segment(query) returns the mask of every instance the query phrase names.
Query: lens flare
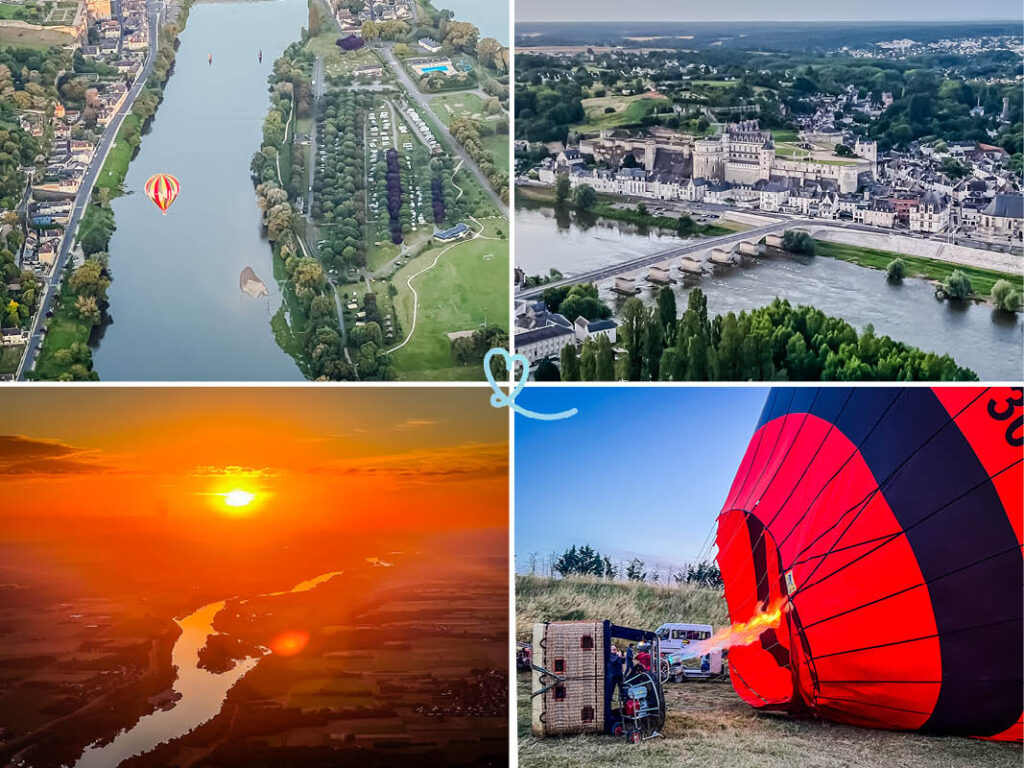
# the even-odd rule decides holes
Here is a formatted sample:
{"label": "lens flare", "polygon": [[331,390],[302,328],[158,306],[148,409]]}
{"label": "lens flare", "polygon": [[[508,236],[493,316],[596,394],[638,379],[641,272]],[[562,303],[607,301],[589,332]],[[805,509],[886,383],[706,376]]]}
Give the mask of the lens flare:
{"label": "lens flare", "polygon": [[291,630],[277,635],[270,643],[271,650],[276,654],[284,656],[290,656],[298,654],[307,646],[309,639],[309,633],[301,630]]}

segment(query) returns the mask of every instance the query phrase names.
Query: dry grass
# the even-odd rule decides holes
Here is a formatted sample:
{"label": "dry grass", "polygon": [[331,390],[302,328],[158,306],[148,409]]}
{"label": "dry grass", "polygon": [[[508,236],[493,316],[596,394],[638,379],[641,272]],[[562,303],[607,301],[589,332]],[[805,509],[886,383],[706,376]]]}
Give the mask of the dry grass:
{"label": "dry grass", "polygon": [[[1022,763],[1021,746],[955,737],[939,737],[852,727],[819,719],[758,711],[741,701],[728,682],[669,683],[665,688],[669,708],[664,737],[634,747],[619,739],[601,736],[537,739],[530,734],[529,674],[518,674],[519,765],[523,768],[682,768],[688,766],[713,768],[1018,768]],[[689,586],[660,587],[587,578],[551,579],[533,576],[516,576],[517,638],[529,641],[534,621],[609,619],[622,625],[653,629],[666,621],[692,621],[720,626],[728,622],[725,603],[719,591]]]}
{"label": "dry grass", "polygon": [[638,768],[877,768],[1008,768],[1021,766],[1020,746],[955,737],[936,737],[845,726],[817,719],[759,712],[743,703],[727,682],[667,684],[666,689],[669,711],[663,738],[635,746],[608,736],[536,739],[530,735],[529,674],[518,675],[518,704],[519,765],[523,768],[600,768],[604,766]]}
{"label": "dry grass", "polygon": [[518,639],[528,641],[532,635],[532,625],[536,622],[567,620],[612,620],[615,624],[651,630],[668,621],[708,623],[717,627],[728,623],[726,605],[720,591],[686,585],[663,587],[626,582],[614,582],[593,578],[552,579],[528,575],[517,575],[516,580],[516,630]]}

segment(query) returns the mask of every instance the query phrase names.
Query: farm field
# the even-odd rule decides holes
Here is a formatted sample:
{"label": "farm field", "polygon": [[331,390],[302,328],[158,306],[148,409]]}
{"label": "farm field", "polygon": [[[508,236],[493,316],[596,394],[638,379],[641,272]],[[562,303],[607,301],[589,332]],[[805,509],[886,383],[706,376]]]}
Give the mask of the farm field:
{"label": "farm field", "polygon": [[[443,254],[434,267],[415,278],[412,282],[419,297],[415,331],[410,341],[392,354],[394,370],[398,378],[415,378],[477,380],[483,378],[483,370],[474,366],[458,366],[453,364],[447,333],[462,330],[475,330],[484,323],[504,325],[509,298],[508,271],[509,257],[507,240],[475,239],[459,243]],[[406,280],[431,264],[445,246],[431,248],[406,264],[393,276],[392,283],[397,291],[394,304],[400,324],[407,334],[412,327],[413,296]],[[505,218],[484,220],[486,236],[494,237],[497,229],[508,230]]]}

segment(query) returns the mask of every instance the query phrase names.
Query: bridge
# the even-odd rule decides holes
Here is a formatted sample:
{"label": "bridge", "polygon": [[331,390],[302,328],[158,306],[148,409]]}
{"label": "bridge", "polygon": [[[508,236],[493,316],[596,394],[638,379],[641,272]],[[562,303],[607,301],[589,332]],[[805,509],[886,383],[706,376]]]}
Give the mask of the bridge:
{"label": "bridge", "polygon": [[780,234],[788,229],[818,223],[811,220],[783,220],[748,230],[715,237],[705,238],[661,251],[635,258],[528,289],[516,293],[516,299],[528,299],[538,297],[548,288],[599,281],[691,255],[714,249],[729,251],[742,242],[757,243],[767,234]]}

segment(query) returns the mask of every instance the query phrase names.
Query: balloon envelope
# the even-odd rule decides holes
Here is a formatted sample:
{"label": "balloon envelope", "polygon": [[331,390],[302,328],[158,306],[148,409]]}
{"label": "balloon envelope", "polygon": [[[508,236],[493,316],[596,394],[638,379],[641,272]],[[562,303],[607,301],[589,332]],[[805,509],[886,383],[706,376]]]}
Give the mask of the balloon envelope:
{"label": "balloon envelope", "polygon": [[149,178],[145,186],[146,194],[164,214],[176,198],[180,190],[180,184],[177,178],[169,174],[159,173]]}
{"label": "balloon envelope", "polygon": [[751,644],[729,650],[730,673],[736,691],[752,706],[814,713],[849,724],[1020,741],[1022,733],[1024,562],[1022,558],[1022,446],[1024,442],[1024,395],[1020,388],[858,388],[780,388],[772,390],[718,520],[718,556],[731,622],[744,622],[782,604],[781,620]]}

